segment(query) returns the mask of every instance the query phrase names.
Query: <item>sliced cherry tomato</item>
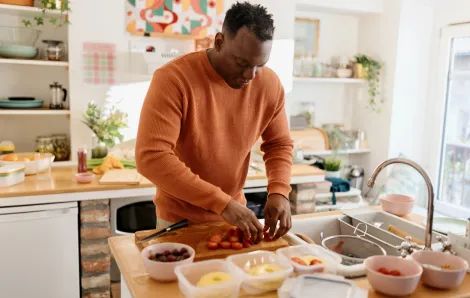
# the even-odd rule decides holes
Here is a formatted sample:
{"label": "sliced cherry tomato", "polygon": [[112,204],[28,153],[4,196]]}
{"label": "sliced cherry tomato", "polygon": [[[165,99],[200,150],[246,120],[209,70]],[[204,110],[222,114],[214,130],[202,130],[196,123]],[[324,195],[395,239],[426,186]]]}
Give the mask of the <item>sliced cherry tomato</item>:
{"label": "sliced cherry tomato", "polygon": [[224,249],[230,249],[231,247],[231,243],[227,241],[223,241],[219,243],[219,246]]}
{"label": "sliced cherry tomato", "polygon": [[211,242],[220,243],[222,240],[222,236],[218,233],[215,234],[211,236],[209,241]]}
{"label": "sliced cherry tomato", "polygon": [[230,236],[228,239],[228,241],[232,243],[239,242],[240,242],[238,237],[236,236]]}
{"label": "sliced cherry tomato", "polygon": [[387,275],[389,274],[389,271],[385,268],[382,267],[377,270],[380,274],[381,273]]}
{"label": "sliced cherry tomato", "polygon": [[218,249],[219,245],[218,243],[214,242],[208,242],[207,245],[208,249],[213,250]]}
{"label": "sliced cherry tomato", "polygon": [[272,240],[270,236],[268,231],[265,231],[263,232],[264,236],[264,241],[268,242],[272,241]]}
{"label": "sliced cherry tomato", "polygon": [[391,270],[389,273],[389,275],[394,276],[402,276],[401,272],[398,270]]}
{"label": "sliced cherry tomato", "polygon": [[251,246],[252,245],[250,240],[245,239],[244,241],[243,239],[243,247],[246,248],[250,248]]}
{"label": "sliced cherry tomato", "polygon": [[239,250],[243,249],[243,244],[239,242],[235,242],[231,243],[231,248],[235,250]]}
{"label": "sliced cherry tomato", "polygon": [[308,266],[307,265],[307,263],[303,260],[297,257],[294,257],[290,259],[292,260],[292,261],[300,265]]}

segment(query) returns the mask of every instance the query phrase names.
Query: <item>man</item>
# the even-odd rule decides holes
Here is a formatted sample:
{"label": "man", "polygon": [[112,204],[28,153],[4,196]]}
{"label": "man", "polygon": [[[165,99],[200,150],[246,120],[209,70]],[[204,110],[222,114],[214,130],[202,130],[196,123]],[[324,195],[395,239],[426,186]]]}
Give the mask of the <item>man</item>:
{"label": "man", "polygon": [[263,238],[263,228],[252,211],[245,207],[246,201],[242,191],[248,171],[251,149],[261,135],[263,141],[262,146],[268,179],[268,196],[265,208],[265,230],[276,240],[291,228],[290,206],[287,198],[290,191],[290,179],[293,143],[290,137],[284,106],[284,91],[277,75],[265,66],[269,58],[274,30],[272,15],[268,14],[264,7],[245,2],[235,4],[226,12],[222,33],[216,34],[214,48],[185,55],[156,70],[141,112],[136,149],[136,158],[138,171],[155,184],[158,190],[154,201],[157,208],[157,228],[161,229],[184,218],[197,223],[223,220],[238,227],[257,244]]}

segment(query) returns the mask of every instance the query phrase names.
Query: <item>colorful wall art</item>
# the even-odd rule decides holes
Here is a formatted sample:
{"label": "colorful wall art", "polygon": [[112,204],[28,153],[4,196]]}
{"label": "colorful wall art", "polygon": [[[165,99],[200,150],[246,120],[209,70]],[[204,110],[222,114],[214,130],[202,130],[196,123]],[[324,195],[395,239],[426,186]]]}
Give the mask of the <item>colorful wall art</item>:
{"label": "colorful wall art", "polygon": [[83,62],[84,82],[88,84],[97,85],[111,85],[115,83],[116,57],[116,45],[107,43],[93,43],[87,42],[83,44]]}
{"label": "colorful wall art", "polygon": [[157,36],[163,34],[168,36],[197,37],[215,36],[221,29],[224,17],[224,0],[126,0],[127,22],[127,26],[126,31],[136,35]]}

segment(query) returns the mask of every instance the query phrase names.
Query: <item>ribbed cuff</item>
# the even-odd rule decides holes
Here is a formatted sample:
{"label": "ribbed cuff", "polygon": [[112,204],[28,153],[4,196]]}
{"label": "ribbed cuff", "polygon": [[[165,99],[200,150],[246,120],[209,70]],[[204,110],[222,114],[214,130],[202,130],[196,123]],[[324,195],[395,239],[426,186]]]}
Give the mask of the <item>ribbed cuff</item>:
{"label": "ribbed cuff", "polygon": [[214,212],[219,215],[221,215],[224,210],[232,198],[228,195],[222,191],[220,191],[218,195],[215,199],[215,201],[213,207],[210,209]]}
{"label": "ribbed cuff", "polygon": [[268,191],[268,196],[272,194],[279,194],[283,196],[288,199],[289,199],[289,193],[290,193],[292,189],[290,185],[288,185],[281,183],[272,183],[267,186]]}

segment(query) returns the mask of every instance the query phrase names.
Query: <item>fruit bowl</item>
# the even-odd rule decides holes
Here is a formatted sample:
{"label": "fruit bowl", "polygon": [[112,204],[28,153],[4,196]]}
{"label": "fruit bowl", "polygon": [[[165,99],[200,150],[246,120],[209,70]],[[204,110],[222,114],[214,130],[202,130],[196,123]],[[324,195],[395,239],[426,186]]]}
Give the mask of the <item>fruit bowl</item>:
{"label": "fruit bowl", "polygon": [[239,295],[241,280],[229,267],[226,262],[219,260],[210,260],[179,266],[175,270],[180,290],[188,298],[234,298],[239,297]]}
{"label": "fruit bowl", "polygon": [[457,256],[445,253],[432,251],[417,251],[412,254],[411,258],[422,265],[423,269],[422,282],[427,286],[440,289],[453,289],[459,287],[463,280],[467,272],[469,265],[465,260]]}
{"label": "fruit bowl", "polygon": [[43,172],[47,170],[51,165],[55,158],[54,154],[48,153],[27,152],[29,153],[12,153],[0,156],[0,166],[13,165],[25,165],[25,175],[34,175],[38,172]]}
{"label": "fruit bowl", "polygon": [[[416,289],[419,283],[423,270],[420,265],[420,264],[415,261],[394,256],[373,256],[368,258],[364,261],[365,269],[366,267],[367,278],[372,288],[377,292],[390,296],[404,296],[412,294]],[[388,275],[378,271],[384,269],[391,273],[394,271],[399,273],[403,276]]]}
{"label": "fruit bowl", "polygon": [[[143,260],[144,266],[149,276],[154,280],[167,282],[174,281],[177,279],[174,269],[179,266],[192,263],[194,259],[195,253],[194,249],[188,245],[177,243],[172,243],[168,242],[166,243],[159,243],[148,246],[142,250],[141,255]],[[178,261],[167,262],[161,261],[156,261],[149,259],[153,256],[157,254],[162,254],[166,251],[170,252],[176,249],[176,250],[180,251],[183,247],[189,254],[189,258]]]}
{"label": "fruit bowl", "polygon": [[228,264],[232,271],[236,272],[238,276],[242,279],[242,288],[247,294],[256,295],[276,290],[280,287],[286,278],[292,274],[293,268],[289,261],[269,251],[257,251],[254,252],[229,256],[227,259]]}

